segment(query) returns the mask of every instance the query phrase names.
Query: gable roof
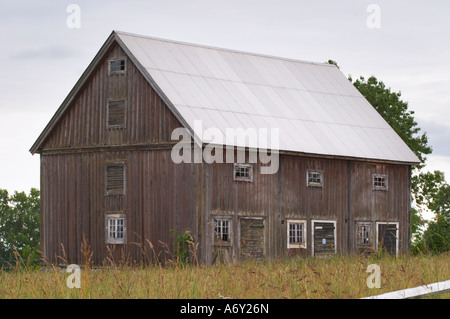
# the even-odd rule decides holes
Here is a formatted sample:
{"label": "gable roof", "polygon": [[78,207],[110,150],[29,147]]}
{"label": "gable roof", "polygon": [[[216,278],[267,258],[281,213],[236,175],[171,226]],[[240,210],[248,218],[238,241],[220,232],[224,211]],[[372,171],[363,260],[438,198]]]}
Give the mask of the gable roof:
{"label": "gable roof", "polygon": [[114,31],[55,115],[30,151],[35,153],[58,120],[73,95],[101,58],[102,53],[115,39],[179,120],[191,133],[198,143],[209,143],[196,129],[195,120],[202,120],[202,130],[214,128],[223,134],[223,143],[228,145],[258,147],[258,145],[241,144],[238,140],[226,140],[226,128],[279,129],[279,149],[283,151],[399,162],[414,164],[420,162],[416,156],[388,124],[335,65],[309,62],[184,43]]}

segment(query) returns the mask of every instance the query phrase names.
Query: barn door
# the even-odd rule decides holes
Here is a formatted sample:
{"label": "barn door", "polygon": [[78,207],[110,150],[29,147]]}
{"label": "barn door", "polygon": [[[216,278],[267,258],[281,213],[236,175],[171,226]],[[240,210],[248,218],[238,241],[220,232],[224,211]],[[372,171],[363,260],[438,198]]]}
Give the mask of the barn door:
{"label": "barn door", "polygon": [[240,238],[239,255],[241,260],[252,259],[262,259],[264,256],[264,218],[240,218]]}
{"label": "barn door", "polygon": [[379,222],[377,225],[377,249],[382,248],[390,254],[397,256],[398,251],[398,222],[391,223]]}
{"label": "barn door", "polygon": [[313,256],[320,257],[326,257],[332,255],[336,253],[336,246],[335,242],[336,230],[336,221],[328,221],[312,220],[312,229],[313,243],[312,252]]}

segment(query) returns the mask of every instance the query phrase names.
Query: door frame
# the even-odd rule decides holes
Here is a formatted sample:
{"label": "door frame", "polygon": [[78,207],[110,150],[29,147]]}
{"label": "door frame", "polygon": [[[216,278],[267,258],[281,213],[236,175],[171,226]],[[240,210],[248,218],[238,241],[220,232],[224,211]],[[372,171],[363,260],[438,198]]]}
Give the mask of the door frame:
{"label": "door frame", "polygon": [[337,246],[336,242],[337,236],[337,220],[323,220],[313,219],[315,220],[311,220],[311,241],[312,245],[311,246],[311,254],[314,258],[314,229],[315,231],[314,223],[318,222],[325,223],[333,223],[334,227],[334,254],[338,253],[337,252]]}
{"label": "door frame", "polygon": [[376,249],[378,252],[379,244],[379,225],[385,224],[386,225],[396,225],[395,240],[396,238],[395,251],[395,256],[398,257],[398,253],[399,237],[399,222],[397,221],[395,222],[376,222]]}

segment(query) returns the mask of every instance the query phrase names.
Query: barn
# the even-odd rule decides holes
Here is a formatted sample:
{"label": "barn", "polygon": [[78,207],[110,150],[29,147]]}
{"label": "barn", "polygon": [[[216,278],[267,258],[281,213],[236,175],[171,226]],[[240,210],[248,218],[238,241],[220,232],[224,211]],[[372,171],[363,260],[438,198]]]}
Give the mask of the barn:
{"label": "barn", "polygon": [[140,262],[152,258],[166,258],[175,245],[173,233],[189,231],[198,247],[198,259],[208,264],[222,260],[235,262],[251,259],[270,260],[292,256],[329,256],[337,253],[352,254],[383,248],[395,255],[409,251],[411,215],[411,166],[419,163],[418,158],[336,66],[206,46],[113,31],[30,149],[31,153],[41,155],[41,243],[43,252],[50,261],[57,262],[63,254],[69,263],[82,263],[82,242],[89,244],[94,264],[101,264],[107,256]]}

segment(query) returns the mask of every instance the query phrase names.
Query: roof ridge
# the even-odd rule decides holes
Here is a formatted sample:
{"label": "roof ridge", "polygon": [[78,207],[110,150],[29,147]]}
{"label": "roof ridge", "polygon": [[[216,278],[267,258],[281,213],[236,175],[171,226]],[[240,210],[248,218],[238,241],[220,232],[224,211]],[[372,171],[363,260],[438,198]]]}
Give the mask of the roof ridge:
{"label": "roof ridge", "polygon": [[196,74],[189,74],[175,71],[171,70],[161,69],[153,67],[147,67],[147,69],[157,71],[163,73],[170,73],[182,75],[187,75],[191,77],[202,78],[206,78],[216,80],[229,82],[236,83],[241,83],[251,85],[255,85],[274,88],[281,89],[286,89],[299,91],[313,93],[318,93],[337,96],[353,97],[357,98],[361,98],[361,95],[352,94],[348,94],[332,93],[324,91],[311,90],[307,89],[299,89],[294,87],[282,86],[270,85],[261,83],[246,81],[242,81],[242,82],[235,80],[223,78],[208,76],[204,76]]}
{"label": "roof ridge", "polygon": [[291,118],[284,116],[280,116],[274,117],[271,115],[260,114],[254,113],[247,113],[239,111],[224,110],[210,107],[192,106],[188,105],[176,104],[176,106],[188,107],[198,109],[202,109],[206,110],[215,111],[226,112],[236,114],[244,114],[252,116],[267,117],[278,119],[282,119],[307,122],[334,125],[353,127],[384,130],[389,130],[393,129],[389,126],[380,127],[382,126],[366,126],[353,124],[336,122],[332,122],[321,120],[303,119],[295,118]]}
{"label": "roof ridge", "polygon": [[255,56],[273,59],[301,63],[305,64],[309,64],[327,67],[336,67],[335,65],[322,62],[307,61],[305,60],[297,59],[266,54],[241,50],[218,47],[207,45],[195,43],[169,39],[151,36],[127,32],[116,30],[112,31],[118,35],[122,34],[123,35],[144,38],[158,41],[178,44],[196,47],[213,50],[217,50],[227,52]]}

